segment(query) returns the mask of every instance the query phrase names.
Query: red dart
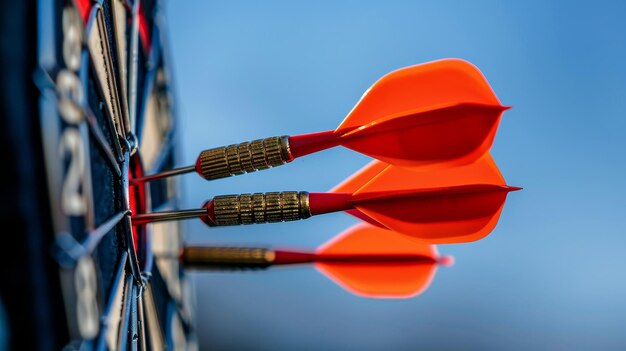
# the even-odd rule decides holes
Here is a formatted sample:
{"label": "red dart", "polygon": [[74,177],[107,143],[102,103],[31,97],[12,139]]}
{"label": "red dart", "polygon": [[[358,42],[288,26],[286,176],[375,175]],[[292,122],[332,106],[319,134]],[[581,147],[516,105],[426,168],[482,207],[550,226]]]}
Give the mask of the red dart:
{"label": "red dart", "polygon": [[[199,217],[210,226],[217,226],[287,221],[302,219],[315,215],[341,211],[347,211],[361,217],[366,216],[368,222],[435,244],[468,242],[481,239],[492,231],[498,220],[508,193],[522,188],[507,186],[490,155],[486,155],[472,164],[457,167],[432,170],[414,170],[388,165],[380,172],[367,168],[338,188],[349,189],[356,184],[362,184],[356,191],[319,193],[295,192],[280,192],[217,196],[206,202],[202,209],[162,213],[153,213],[134,216],[133,223],[140,224],[149,222],[194,217]],[[381,169],[381,165],[375,164],[370,168]],[[371,177],[367,182],[364,175]]]}
{"label": "red dart", "polygon": [[251,268],[261,268],[271,266],[313,263],[317,270],[348,291],[358,296],[374,298],[409,298],[420,294],[426,290],[434,277],[438,264],[450,265],[453,261],[451,257],[440,257],[434,245],[412,240],[390,231],[363,223],[350,228],[323,245],[314,252],[307,252],[287,250],[274,250],[254,248],[212,247],[185,247],[180,257],[187,268],[236,268],[240,269]]}
{"label": "red dart", "polygon": [[369,88],[353,109],[336,129],[322,132],[293,136],[272,137],[203,151],[199,156],[195,166],[184,167],[136,179],[135,182],[148,181],[174,175],[195,171],[207,179],[217,179],[282,165],[296,158],[336,146],[342,146],[394,165],[405,166],[427,166],[435,168],[472,163],[487,152],[492,145],[502,113],[507,107],[502,106],[482,74],[477,68],[468,62],[456,59],[446,59],[400,69],[386,75]]}

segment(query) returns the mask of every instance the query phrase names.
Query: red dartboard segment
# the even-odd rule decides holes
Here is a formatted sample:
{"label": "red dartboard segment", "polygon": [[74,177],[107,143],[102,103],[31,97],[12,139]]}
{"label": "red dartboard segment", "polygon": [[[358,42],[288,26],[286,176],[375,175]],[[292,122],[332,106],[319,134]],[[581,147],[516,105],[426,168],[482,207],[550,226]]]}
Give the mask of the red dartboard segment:
{"label": "red dartboard segment", "polygon": [[138,22],[139,30],[139,37],[140,35],[142,45],[146,53],[149,54],[151,46],[151,39],[150,30],[147,19],[144,6],[143,6],[141,0],[138,5],[139,7],[138,14],[139,24]]}
{"label": "red dartboard segment", "polygon": [[[145,213],[148,208],[148,205],[146,193],[146,184],[140,183],[129,186],[128,191],[129,207],[133,214],[140,214]],[[145,225],[133,225],[132,230],[134,247],[137,252],[138,258],[142,261],[146,254],[142,248],[146,243],[147,230]],[[130,164],[128,176],[131,179],[143,176],[143,163],[140,154],[137,153],[130,158]]]}
{"label": "red dartboard segment", "polygon": [[87,23],[89,16],[90,11],[93,4],[91,0],[75,0],[75,4],[78,11],[85,24]]}

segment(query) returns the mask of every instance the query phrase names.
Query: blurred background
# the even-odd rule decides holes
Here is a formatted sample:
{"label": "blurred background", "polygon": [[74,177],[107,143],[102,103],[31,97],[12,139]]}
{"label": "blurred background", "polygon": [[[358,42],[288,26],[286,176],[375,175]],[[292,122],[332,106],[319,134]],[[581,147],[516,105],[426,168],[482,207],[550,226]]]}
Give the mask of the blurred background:
{"label": "blurred background", "polygon": [[[626,281],[623,273],[626,266],[626,176],[626,117],[626,6],[623,2],[489,1],[377,1],[258,1],[169,1],[166,7],[180,118],[181,165],[191,164],[202,149],[276,135],[295,134],[334,129],[374,80],[395,69],[447,57],[465,58],[481,69],[503,104],[514,107],[505,113],[491,153],[508,183],[525,189],[509,196],[499,223],[491,235],[476,243],[439,246],[440,253],[455,256],[456,265],[439,269],[430,288],[415,298],[404,300],[367,299],[353,296],[308,266],[252,272],[191,273],[197,306],[195,311],[201,348],[216,350],[412,350],[416,349],[543,350],[626,349]],[[290,166],[209,183],[194,175],[183,177],[184,206],[195,207],[215,194],[286,190],[326,191],[367,163],[369,158],[340,147],[294,161]],[[264,245],[313,249],[358,221],[341,213],[293,223],[208,229],[198,219],[185,223],[188,243]]]}

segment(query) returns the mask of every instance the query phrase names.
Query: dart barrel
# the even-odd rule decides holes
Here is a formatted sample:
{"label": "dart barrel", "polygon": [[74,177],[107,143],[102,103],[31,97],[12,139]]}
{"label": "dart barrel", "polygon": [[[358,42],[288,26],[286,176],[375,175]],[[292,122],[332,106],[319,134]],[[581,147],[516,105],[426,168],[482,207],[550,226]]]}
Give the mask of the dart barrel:
{"label": "dart barrel", "polygon": [[218,247],[192,247],[184,247],[181,258],[184,265],[189,268],[217,267],[232,268],[262,268],[270,266],[275,261],[275,254],[272,250],[261,248]]}
{"label": "dart barrel", "polygon": [[293,158],[290,153],[288,136],[279,136],[262,139],[206,150],[201,152],[196,165],[196,171],[208,180],[223,178],[273,167],[279,166],[291,161]]}
{"label": "dart barrel", "polygon": [[285,191],[287,192],[275,192],[248,194],[216,196],[213,200],[214,212],[214,223],[219,226],[275,222],[292,221],[309,218],[311,215],[309,203],[309,195],[307,192]]}

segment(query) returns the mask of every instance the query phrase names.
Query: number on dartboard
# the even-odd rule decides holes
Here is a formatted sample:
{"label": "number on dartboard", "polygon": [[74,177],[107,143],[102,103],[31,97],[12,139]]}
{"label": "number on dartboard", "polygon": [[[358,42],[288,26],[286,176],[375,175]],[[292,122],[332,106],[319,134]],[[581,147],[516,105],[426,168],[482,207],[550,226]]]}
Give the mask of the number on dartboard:
{"label": "number on dartboard", "polygon": [[60,96],[58,104],[59,111],[64,121],[69,124],[76,125],[83,121],[83,113],[78,103],[83,100],[83,89],[79,78],[76,73],[63,68],[58,74],[56,80],[57,90]]}
{"label": "number on dartboard", "polygon": [[75,128],[66,128],[62,135],[60,147],[61,158],[69,155],[69,166],[62,187],[62,196],[61,201],[63,210],[67,215],[78,216],[83,215],[86,211],[86,207],[85,200],[82,194],[84,180],[85,154],[84,145],[79,131]]}
{"label": "number on dartboard", "polygon": [[[90,176],[88,140],[86,134],[84,108],[86,90],[78,74],[81,68],[83,45],[83,21],[74,7],[65,7],[63,11],[62,27],[63,33],[62,55],[64,67],[58,73],[56,77],[56,88],[58,99],[57,103],[62,122],[62,130],[58,146],[60,156],[67,166],[62,179],[60,203],[62,212],[68,216],[82,217],[86,220],[91,206],[88,194],[90,187]],[[82,339],[92,339],[97,336],[99,329],[98,286],[96,266],[92,258],[88,255],[82,257],[77,261],[72,274],[73,292],[72,301],[68,301],[76,318],[78,331]]]}
{"label": "number on dartboard", "polygon": [[93,261],[89,255],[80,259],[77,263],[74,275],[74,282],[76,295],[77,319],[81,322],[78,326],[81,336],[85,338],[90,339],[96,336],[99,329],[98,320],[98,308],[96,296],[97,292],[96,269]]}
{"label": "number on dartboard", "polygon": [[62,24],[63,32],[63,60],[68,68],[74,71],[79,71],[81,61],[82,39],[82,22],[78,13],[76,10],[70,7],[65,7],[63,14]]}
{"label": "number on dartboard", "polygon": [[68,124],[62,133],[59,148],[62,159],[69,158],[69,165],[62,186],[61,207],[64,213],[71,216],[81,216],[86,213],[87,207],[83,191],[85,191],[85,173],[86,159],[85,146],[77,125],[83,122],[84,118],[80,105],[84,99],[84,94],[81,82],[76,72],[80,67],[80,62],[82,42],[82,21],[74,8],[66,7],[63,12],[63,59],[67,68],[60,71],[57,76],[56,81],[59,98],[59,112],[63,120]]}

